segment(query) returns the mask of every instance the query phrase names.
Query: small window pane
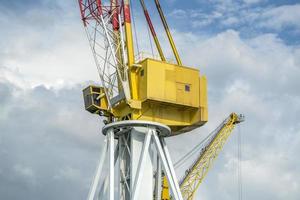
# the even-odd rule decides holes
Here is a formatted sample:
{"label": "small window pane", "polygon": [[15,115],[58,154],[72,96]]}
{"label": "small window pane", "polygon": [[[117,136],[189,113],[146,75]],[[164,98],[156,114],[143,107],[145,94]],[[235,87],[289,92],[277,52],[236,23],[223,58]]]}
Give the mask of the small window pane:
{"label": "small window pane", "polygon": [[185,85],[185,91],[189,92],[190,90],[190,85]]}

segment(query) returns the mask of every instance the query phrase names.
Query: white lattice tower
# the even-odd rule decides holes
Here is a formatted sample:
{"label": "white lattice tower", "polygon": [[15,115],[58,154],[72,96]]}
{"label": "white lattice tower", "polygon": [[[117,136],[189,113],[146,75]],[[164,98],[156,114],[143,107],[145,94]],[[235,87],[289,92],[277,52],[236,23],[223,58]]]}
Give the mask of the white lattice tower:
{"label": "white lattice tower", "polygon": [[[161,169],[167,177],[170,187],[172,196],[176,200],[183,200],[168,149],[164,137],[169,136],[171,132],[168,126],[157,123],[145,121],[136,121],[130,120],[128,121],[115,122],[105,126],[102,131],[105,136],[105,139],[98,167],[89,195],[88,200],[105,199],[112,200],[116,199],[125,200],[151,200],[160,198],[160,191]],[[109,170],[104,170],[106,165]]]}

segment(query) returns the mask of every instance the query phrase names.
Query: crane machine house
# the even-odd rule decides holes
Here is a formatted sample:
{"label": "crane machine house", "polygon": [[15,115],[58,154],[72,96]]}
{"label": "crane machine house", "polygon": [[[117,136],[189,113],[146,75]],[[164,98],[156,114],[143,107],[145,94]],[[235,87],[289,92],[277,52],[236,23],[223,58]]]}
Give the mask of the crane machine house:
{"label": "crane machine house", "polygon": [[[177,134],[186,132],[198,127],[206,123],[208,119],[207,98],[207,88],[206,77],[200,74],[198,69],[189,67],[181,66],[148,58],[146,58],[139,63],[135,73],[137,84],[135,89],[138,91],[137,99],[127,102],[124,100],[119,102],[111,108],[108,107],[107,97],[105,98],[104,88],[95,86],[89,86],[84,89],[84,94],[85,108],[90,112],[96,114],[101,114],[107,116],[111,115],[118,119],[122,119],[127,118],[137,120],[146,120],[158,122],[169,126],[172,130],[172,134]],[[100,99],[96,99],[100,96]]]}

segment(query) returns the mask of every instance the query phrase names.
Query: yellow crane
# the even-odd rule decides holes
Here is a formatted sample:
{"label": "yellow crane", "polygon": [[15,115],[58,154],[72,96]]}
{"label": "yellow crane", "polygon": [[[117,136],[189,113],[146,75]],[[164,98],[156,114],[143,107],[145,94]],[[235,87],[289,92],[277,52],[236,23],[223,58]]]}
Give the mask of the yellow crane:
{"label": "yellow crane", "polygon": [[135,52],[131,19],[130,0],[109,0],[105,1],[101,0],[78,0],[82,19],[95,60],[101,81],[101,86],[90,85],[83,91],[86,110],[94,114],[107,117],[108,123],[116,121],[129,120],[143,120],[162,123],[170,127],[173,135],[184,133],[192,130],[205,124],[208,120],[207,91],[206,77],[200,74],[199,69],[183,65],[176,47],[160,4],[158,0],[154,1],[160,17],[175,58],[177,62],[173,63],[166,60],[157,36],[144,0],[139,0],[144,12],[146,20],[161,59],[157,59],[149,57],[139,60],[135,60]]}
{"label": "yellow crane", "polygon": [[[185,161],[193,153],[194,153],[197,148],[201,147],[201,152],[197,158],[190,167],[186,170],[186,174],[180,183],[180,188],[184,199],[189,200],[193,200],[195,196],[196,192],[209,170],[212,166],[214,161],[222,149],[224,145],[228,138],[231,134],[236,125],[244,121],[244,116],[236,114],[237,113],[233,113],[221,123],[215,131],[214,131],[205,139],[206,143],[203,145],[198,145],[194,148],[189,153],[179,160],[174,166],[179,165]],[[161,199],[163,200],[167,200],[171,199],[169,191],[168,183],[166,178],[164,176],[163,181]]]}
{"label": "yellow crane", "polygon": [[[91,113],[106,117],[105,124],[112,124],[129,120],[134,121],[145,121],[162,124],[168,126],[172,132],[166,136],[171,136],[188,132],[204,125],[208,120],[207,89],[207,81],[205,76],[201,74],[198,68],[183,65],[161,6],[159,0],[154,0],[155,5],[171,47],[176,63],[168,61],[164,54],[146,5],[145,0],[139,0],[142,9],[160,58],[147,57],[137,61],[134,45],[133,32],[130,0],[78,0],[81,17],[95,61],[101,82],[101,86],[90,85],[83,90],[85,109]],[[232,113],[221,125],[203,150],[198,158],[188,170],[186,175],[180,183],[181,196],[177,182],[171,182],[177,199],[192,199],[197,189],[211,166],[212,162],[219,153],[236,124],[242,121],[242,117]],[[166,200],[171,198],[168,186],[168,182],[165,177],[163,181],[161,199]],[[128,185],[131,180],[126,177],[123,181],[127,188],[135,188]],[[128,144],[127,148],[131,151],[130,137],[123,143]],[[166,162],[171,170],[169,174],[175,179],[171,164]],[[160,142],[156,143],[160,148],[165,136],[161,135]],[[114,137],[109,137],[110,145]],[[113,153],[113,144],[109,150]],[[130,158],[130,152],[124,155]],[[114,162],[109,162],[111,168]],[[113,186],[111,186],[111,195],[113,192]],[[131,196],[126,193],[126,199]],[[163,152],[168,151],[164,147]]]}

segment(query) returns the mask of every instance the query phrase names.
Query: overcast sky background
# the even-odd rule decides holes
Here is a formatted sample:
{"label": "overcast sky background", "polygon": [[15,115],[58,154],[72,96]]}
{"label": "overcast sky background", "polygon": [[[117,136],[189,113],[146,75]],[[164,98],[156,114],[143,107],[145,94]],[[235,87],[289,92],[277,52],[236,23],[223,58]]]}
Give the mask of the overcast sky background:
{"label": "overcast sky background", "polygon": [[[233,135],[198,191],[198,199],[207,200],[218,199],[233,200],[238,198],[237,187],[237,134],[239,130],[242,135],[243,151],[242,163],[243,199],[277,200],[281,199],[298,200],[300,196],[300,122],[299,118],[300,108],[300,7],[299,1],[263,0],[193,0],[189,1],[169,0],[162,0],[161,4],[166,14],[184,64],[198,67],[202,73],[207,75],[209,87],[209,121],[206,126],[191,133],[167,139],[173,160],[176,160],[198,142],[232,112],[242,113],[246,115],[246,122]],[[81,90],[90,82],[99,82],[93,60],[81,21],[76,0],[69,1],[55,0],[18,0],[8,1],[0,0],[0,166],[0,199],[7,200],[27,199],[32,200],[48,200],[85,199],[93,176],[103,139],[101,133],[102,121],[84,110]],[[149,46],[146,29],[138,29],[137,33],[142,51]],[[142,24],[141,13],[138,9],[137,1],[134,1],[136,24]],[[157,13],[152,15],[155,24],[159,24]],[[171,56],[170,50],[166,50],[167,56]],[[149,9],[153,9],[153,4],[149,3]],[[165,37],[159,30],[161,39]],[[177,171],[179,175],[184,172]]]}

